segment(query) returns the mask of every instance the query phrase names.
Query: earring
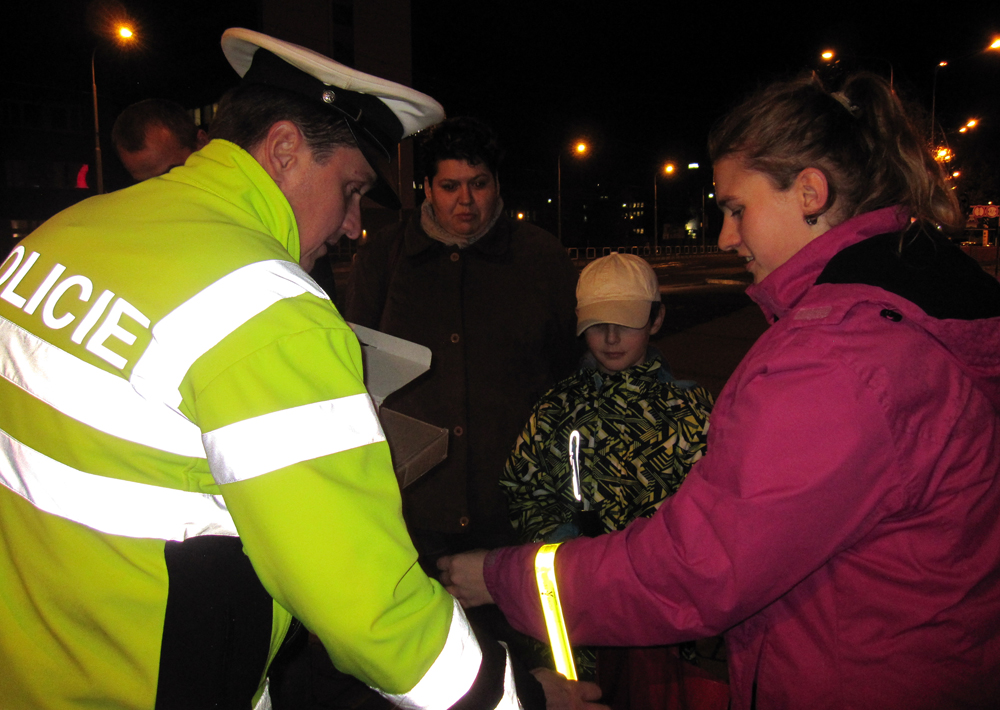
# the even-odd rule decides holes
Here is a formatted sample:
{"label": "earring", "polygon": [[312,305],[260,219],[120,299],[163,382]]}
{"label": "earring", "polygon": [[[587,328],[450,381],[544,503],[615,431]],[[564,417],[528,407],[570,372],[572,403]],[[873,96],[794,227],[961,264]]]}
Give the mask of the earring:
{"label": "earring", "polygon": [[805,222],[810,226],[815,226],[818,222],[819,215],[808,215],[804,217]]}

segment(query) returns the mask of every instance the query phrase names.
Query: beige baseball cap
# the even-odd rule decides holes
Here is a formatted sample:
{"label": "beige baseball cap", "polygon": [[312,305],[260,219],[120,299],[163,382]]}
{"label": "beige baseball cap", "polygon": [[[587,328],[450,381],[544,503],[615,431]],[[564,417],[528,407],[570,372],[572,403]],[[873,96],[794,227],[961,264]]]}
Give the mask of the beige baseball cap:
{"label": "beige baseball cap", "polygon": [[593,325],[604,323],[611,323],[633,328],[640,328],[649,323],[651,304],[660,301],[659,282],[651,266],[644,259],[631,254],[613,253],[590,263],[581,272],[576,291],[577,303],[577,336]]}

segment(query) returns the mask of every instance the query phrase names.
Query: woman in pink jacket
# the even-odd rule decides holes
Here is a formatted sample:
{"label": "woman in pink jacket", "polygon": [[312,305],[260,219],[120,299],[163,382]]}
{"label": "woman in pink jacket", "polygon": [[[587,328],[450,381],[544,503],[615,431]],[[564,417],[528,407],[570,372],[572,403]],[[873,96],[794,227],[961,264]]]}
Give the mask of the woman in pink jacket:
{"label": "woman in pink jacket", "polygon": [[[750,98],[715,128],[710,139],[718,200],[725,216],[719,246],[742,255],[755,282],[748,291],[772,324],[730,378],[711,417],[707,454],[652,519],[639,519],[622,532],[564,543],[555,557],[561,598],[573,642],[598,645],[668,644],[726,632],[733,710],[784,708],[997,708],[1000,697],[1000,286],[947,240],[964,220],[935,162],[886,82],[861,74],[832,94],[812,78],[777,84]],[[515,627],[545,638],[533,571],[534,545],[443,560],[452,592],[467,605],[496,601]]]}

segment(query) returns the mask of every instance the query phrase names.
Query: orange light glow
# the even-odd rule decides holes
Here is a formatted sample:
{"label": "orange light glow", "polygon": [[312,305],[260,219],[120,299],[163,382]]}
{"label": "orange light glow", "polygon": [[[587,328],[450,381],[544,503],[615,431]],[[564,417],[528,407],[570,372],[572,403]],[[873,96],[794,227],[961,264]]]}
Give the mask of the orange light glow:
{"label": "orange light glow", "polygon": [[826,50],[821,53],[821,58],[826,61],[831,61],[836,54],[831,50]]}
{"label": "orange light glow", "polygon": [[575,152],[579,155],[583,155],[587,153],[590,147],[584,142],[578,142],[574,148]]}
{"label": "orange light glow", "polygon": [[674,164],[670,163],[664,165],[664,173],[669,175],[675,172],[676,168]]}
{"label": "orange light glow", "polygon": [[132,30],[129,26],[122,25],[117,28],[117,34],[123,39],[131,39],[134,35]]}

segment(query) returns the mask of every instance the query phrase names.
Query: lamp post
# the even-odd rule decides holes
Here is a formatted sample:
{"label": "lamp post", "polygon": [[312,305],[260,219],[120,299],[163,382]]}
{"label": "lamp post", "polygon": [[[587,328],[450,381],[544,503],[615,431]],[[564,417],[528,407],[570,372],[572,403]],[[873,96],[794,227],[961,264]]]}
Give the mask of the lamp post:
{"label": "lamp post", "polygon": [[[930,129],[930,137],[931,145],[933,146],[936,133],[935,117],[936,115],[936,94],[937,76],[940,69],[949,65],[949,61],[942,61],[938,62],[934,69],[932,83],[932,96],[930,120],[931,124]],[[996,37],[985,49],[975,51],[951,61],[951,62],[962,60],[990,51],[1000,50],[1000,37]]]}
{"label": "lamp post", "polygon": [[[95,44],[91,59],[92,91],[94,118],[95,162],[97,189],[98,194],[104,194],[102,152],[100,140],[99,125],[98,99],[96,81],[96,52],[98,48]],[[115,29],[115,34],[121,42],[128,42],[134,39],[134,33],[128,25],[120,24]]]}
{"label": "lamp post", "polygon": [[[562,213],[561,178],[561,163],[562,151],[560,149],[557,160],[557,239],[562,245]],[[589,151],[589,145],[585,142],[581,140],[576,142],[573,147],[573,153],[579,157],[585,156]]]}
{"label": "lamp post", "polygon": [[[658,177],[661,170],[657,170],[654,174],[653,182],[654,192],[654,197],[653,201],[654,211],[653,239],[654,245],[654,255],[658,247],[658,191]],[[674,174],[676,168],[673,163],[667,163],[662,166],[663,174],[669,176]]]}

